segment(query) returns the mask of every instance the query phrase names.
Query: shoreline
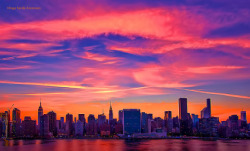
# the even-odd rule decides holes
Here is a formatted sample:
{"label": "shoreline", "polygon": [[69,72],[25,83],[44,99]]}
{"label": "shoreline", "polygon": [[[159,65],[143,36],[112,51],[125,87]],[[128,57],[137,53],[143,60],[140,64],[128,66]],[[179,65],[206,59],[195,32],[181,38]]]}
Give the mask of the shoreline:
{"label": "shoreline", "polygon": [[[71,137],[73,138],[48,138],[50,139],[44,138],[23,138],[21,139],[17,138],[13,138],[7,139],[7,141],[14,140],[46,140],[50,141],[55,140],[75,140],[73,139],[79,140],[83,139],[90,140],[136,140],[155,140],[172,139],[189,140],[200,140],[209,141],[226,140],[250,140],[250,138],[226,138],[208,137],[176,137],[158,138],[113,138],[95,137],[85,137],[77,138]],[[6,139],[2,139],[1,137],[0,141],[6,141]]]}

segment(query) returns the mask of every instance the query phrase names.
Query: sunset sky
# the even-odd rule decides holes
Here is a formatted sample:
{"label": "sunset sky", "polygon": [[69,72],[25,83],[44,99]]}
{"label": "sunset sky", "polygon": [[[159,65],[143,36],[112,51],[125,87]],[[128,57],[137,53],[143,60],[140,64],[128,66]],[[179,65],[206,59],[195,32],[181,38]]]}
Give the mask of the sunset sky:
{"label": "sunset sky", "polygon": [[[188,97],[188,112],[200,115],[200,111],[205,107],[207,98],[211,98],[212,104],[212,115],[220,117],[220,120],[226,120],[229,115],[236,114],[240,117],[240,111],[245,110],[250,121],[250,0],[212,0],[208,1],[198,0],[93,0],[86,1],[80,0],[0,0],[0,111],[4,111],[13,104],[21,110],[21,117],[30,115],[33,119],[37,119],[37,111],[41,97],[45,114],[52,109],[57,113],[57,119],[69,112],[75,116],[79,113],[89,114],[93,113],[96,117],[103,112],[108,116],[109,100],[113,103],[114,117],[118,118],[118,110],[125,108],[139,108],[142,112],[153,113],[154,117],[164,117],[164,111],[171,110],[174,116],[178,116],[178,98],[183,97]],[[29,10],[12,10],[7,7],[38,7],[41,9]]]}

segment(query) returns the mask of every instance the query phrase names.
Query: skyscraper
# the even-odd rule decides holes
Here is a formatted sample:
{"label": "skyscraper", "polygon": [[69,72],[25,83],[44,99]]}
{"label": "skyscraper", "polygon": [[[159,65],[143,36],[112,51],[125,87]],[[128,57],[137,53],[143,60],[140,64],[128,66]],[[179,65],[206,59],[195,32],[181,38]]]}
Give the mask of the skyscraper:
{"label": "skyscraper", "polygon": [[79,120],[75,123],[75,135],[78,136],[83,136],[83,122]]}
{"label": "skyscraper", "polygon": [[43,114],[43,109],[41,103],[41,98],[40,100],[40,105],[38,109],[38,127],[40,130],[40,119]]}
{"label": "skyscraper", "polygon": [[164,119],[165,125],[166,128],[168,133],[171,133],[173,128],[173,124],[172,113],[171,111],[165,111]]}
{"label": "skyscraper", "polygon": [[40,124],[39,122],[40,126],[40,136],[44,137],[48,137],[49,135],[49,116],[46,114],[45,114],[41,116],[40,119]]}
{"label": "skyscraper", "polygon": [[60,129],[64,129],[65,128],[64,123],[64,117],[60,117],[60,123],[59,127]]}
{"label": "skyscraper", "polygon": [[103,114],[99,114],[98,117],[98,126],[100,129],[100,126],[104,124],[106,121],[106,116],[104,114],[103,112]]}
{"label": "skyscraper", "polygon": [[22,133],[23,137],[30,138],[34,137],[36,133],[36,122],[35,120],[31,120],[31,117],[27,116],[26,116],[24,120],[23,122],[22,120]]}
{"label": "skyscraper", "polygon": [[52,111],[48,113],[49,119],[49,131],[54,135],[52,136],[57,136],[56,120],[56,113]]}
{"label": "skyscraper", "polygon": [[124,109],[123,112],[123,134],[128,135],[130,135],[136,133],[140,133],[141,131],[141,116],[140,109]]}
{"label": "skyscraper", "polygon": [[88,123],[86,128],[87,130],[87,135],[96,135],[97,133],[96,121],[94,115],[93,114],[89,114],[88,119]]}
{"label": "skyscraper", "polygon": [[119,110],[119,122],[121,122],[122,124],[123,118],[123,110]]}
{"label": "skyscraper", "polygon": [[86,122],[85,118],[85,114],[78,114],[78,120],[79,120],[84,123]]}
{"label": "skyscraper", "polygon": [[148,131],[148,126],[147,128],[148,124],[148,118],[147,113],[143,112],[141,114],[141,132],[143,133],[147,133]]}
{"label": "skyscraper", "polygon": [[19,109],[15,108],[14,108],[12,112],[12,127],[13,137],[19,137],[20,135],[20,131],[21,133],[20,128],[21,124],[20,122],[21,118],[20,120],[20,115],[21,111]]}
{"label": "skyscraper", "polygon": [[172,112],[170,111],[165,111],[164,120],[171,119],[172,119]]}
{"label": "skyscraper", "polygon": [[73,115],[68,113],[67,115],[66,113],[66,131],[68,136],[73,135]]}
{"label": "skyscraper", "polygon": [[179,118],[182,120],[186,120],[187,118],[187,98],[179,98]]}
{"label": "skyscraper", "polygon": [[210,118],[211,116],[211,101],[209,97],[207,100],[207,106],[206,107],[202,109],[201,114],[201,118]]}
{"label": "skyscraper", "polygon": [[241,111],[241,121],[247,121],[246,118],[246,111]]}
{"label": "skyscraper", "polygon": [[109,113],[109,121],[112,121],[113,119],[113,112],[111,104],[111,100],[110,102],[110,106]]}

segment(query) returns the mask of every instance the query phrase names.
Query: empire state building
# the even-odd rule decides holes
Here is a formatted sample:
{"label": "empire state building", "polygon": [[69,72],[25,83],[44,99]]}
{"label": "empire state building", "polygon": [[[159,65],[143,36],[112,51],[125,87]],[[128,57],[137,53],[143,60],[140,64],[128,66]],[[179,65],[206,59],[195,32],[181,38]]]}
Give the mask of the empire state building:
{"label": "empire state building", "polygon": [[38,109],[38,126],[40,129],[40,119],[43,114],[43,109],[41,103],[41,98],[40,100],[40,105]]}

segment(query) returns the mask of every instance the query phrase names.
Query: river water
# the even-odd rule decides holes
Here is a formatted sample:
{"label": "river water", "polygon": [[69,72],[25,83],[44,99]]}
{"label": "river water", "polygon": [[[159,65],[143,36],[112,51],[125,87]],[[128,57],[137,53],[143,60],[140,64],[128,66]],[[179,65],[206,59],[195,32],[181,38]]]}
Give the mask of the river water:
{"label": "river water", "polygon": [[98,150],[105,151],[116,151],[135,150],[152,151],[150,150],[165,151],[250,151],[250,140],[218,140],[214,141],[194,140],[171,139],[149,140],[139,140],[135,141],[127,140],[102,139],[101,139],[64,139],[60,140],[11,140],[7,142],[1,141],[0,151],[84,151],[82,150],[90,151],[94,151]]}

